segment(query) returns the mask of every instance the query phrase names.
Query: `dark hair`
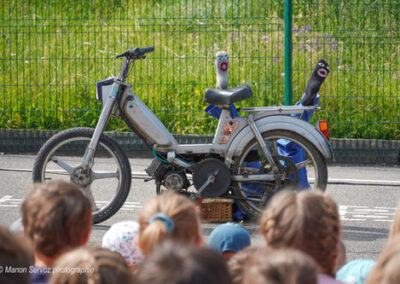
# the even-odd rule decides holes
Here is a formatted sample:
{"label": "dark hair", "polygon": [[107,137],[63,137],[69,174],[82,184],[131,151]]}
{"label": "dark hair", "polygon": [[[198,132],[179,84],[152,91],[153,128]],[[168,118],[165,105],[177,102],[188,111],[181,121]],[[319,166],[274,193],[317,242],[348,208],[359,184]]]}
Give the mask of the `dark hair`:
{"label": "dark hair", "polygon": [[283,191],[274,196],[263,213],[260,220],[260,229],[269,247],[278,248],[286,247],[299,249],[311,256],[317,264],[321,272],[333,276],[335,275],[338,256],[338,244],[340,236],[340,220],[337,206],[331,197],[318,191],[303,191],[299,193],[291,191]]}
{"label": "dark hair", "polygon": [[313,260],[311,257],[300,251],[292,249],[271,249],[266,253],[262,251],[258,251],[251,256],[243,269],[243,279],[242,283],[247,284],[317,284],[318,282],[317,269]]}
{"label": "dark hair", "polygon": [[137,277],[138,283],[149,284],[162,284],[166,283],[173,284],[184,284],[188,283],[193,284],[226,284],[231,283],[230,277],[226,263],[223,258],[214,251],[210,249],[202,247],[189,246],[183,243],[178,243],[170,241],[166,241],[162,245],[158,247],[149,255],[145,259],[139,266],[137,273]]}
{"label": "dark hair", "polygon": [[30,267],[34,262],[33,252],[29,246],[26,242],[26,240],[19,236],[13,234],[4,228],[0,227],[0,265],[3,269],[7,269],[7,267],[18,269],[18,271],[13,273],[8,273],[5,271],[1,271],[0,276],[0,283],[30,283],[30,276],[29,271]]}
{"label": "dark hair", "polygon": [[37,183],[33,184],[32,189],[25,198],[21,207],[22,215],[22,222],[26,233],[32,240],[36,250],[40,251],[44,255],[48,257],[54,257],[66,250],[80,246],[89,232],[92,222],[92,215],[90,202],[80,189],[74,185],[60,180],[56,180],[45,184]]}
{"label": "dark hair", "polygon": [[243,274],[245,265],[246,265],[251,257],[251,256],[257,252],[259,253],[268,254],[268,252],[272,250],[270,249],[265,247],[255,246],[249,246],[238,252],[231,257],[227,264],[228,264],[228,268],[232,279],[232,283],[235,284],[239,284],[243,283]]}
{"label": "dark hair", "polygon": [[94,247],[82,247],[71,251],[63,255],[56,261],[51,278],[50,283],[81,284],[85,283],[96,284],[109,283],[107,284],[132,283],[136,283],[133,275],[125,261],[121,255],[117,253],[101,247],[96,246]]}

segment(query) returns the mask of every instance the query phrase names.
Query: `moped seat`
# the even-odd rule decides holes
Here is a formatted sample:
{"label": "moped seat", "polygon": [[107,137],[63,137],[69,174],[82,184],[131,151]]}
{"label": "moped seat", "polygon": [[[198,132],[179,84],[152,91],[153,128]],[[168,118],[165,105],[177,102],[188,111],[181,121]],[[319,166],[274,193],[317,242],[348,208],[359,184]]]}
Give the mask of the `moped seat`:
{"label": "moped seat", "polygon": [[246,84],[241,86],[233,88],[221,89],[206,89],[204,97],[205,102],[217,105],[229,105],[239,101],[244,100],[253,96],[252,91],[249,85]]}

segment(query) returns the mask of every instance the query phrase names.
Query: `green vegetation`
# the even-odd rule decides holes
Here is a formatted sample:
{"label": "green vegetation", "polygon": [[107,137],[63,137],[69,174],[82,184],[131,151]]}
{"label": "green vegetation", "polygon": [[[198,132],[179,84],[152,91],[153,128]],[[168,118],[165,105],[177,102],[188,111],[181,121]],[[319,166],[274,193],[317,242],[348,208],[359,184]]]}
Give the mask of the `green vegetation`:
{"label": "green vegetation", "polygon": [[[135,65],[128,80],[133,86],[133,91],[148,105],[174,134],[212,134],[217,122],[202,111],[206,106],[202,99],[205,89],[215,86],[215,52],[225,49],[230,57],[230,87],[248,82],[252,87],[255,96],[241,105],[248,106],[278,105],[284,103],[284,36],[283,1],[263,0],[246,1],[234,0],[158,0],[150,1],[138,0],[94,1],[82,0],[61,1],[39,0],[18,0],[0,2],[0,55],[0,128],[51,129],[64,129],[76,126],[95,126],[101,107],[95,99],[95,82],[118,73],[121,61],[114,59],[117,54],[134,47],[155,46],[155,52]],[[312,120],[328,118],[332,137],[398,139],[399,135],[399,32],[400,2],[393,0],[364,1],[299,0],[293,2],[293,97],[296,102],[304,91],[307,80],[319,58],[325,58],[331,65],[331,72],[322,89],[320,102],[322,109]],[[112,120],[108,130],[127,131],[127,127],[119,120]]]}

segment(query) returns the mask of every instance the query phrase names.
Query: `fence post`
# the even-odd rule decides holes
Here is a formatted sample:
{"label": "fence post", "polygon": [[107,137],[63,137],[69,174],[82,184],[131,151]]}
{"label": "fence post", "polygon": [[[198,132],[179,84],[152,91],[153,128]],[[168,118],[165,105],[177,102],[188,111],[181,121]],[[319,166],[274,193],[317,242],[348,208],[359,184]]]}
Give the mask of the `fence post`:
{"label": "fence post", "polygon": [[285,81],[285,105],[292,105],[292,0],[285,0],[284,11],[285,36],[285,77],[284,75]]}

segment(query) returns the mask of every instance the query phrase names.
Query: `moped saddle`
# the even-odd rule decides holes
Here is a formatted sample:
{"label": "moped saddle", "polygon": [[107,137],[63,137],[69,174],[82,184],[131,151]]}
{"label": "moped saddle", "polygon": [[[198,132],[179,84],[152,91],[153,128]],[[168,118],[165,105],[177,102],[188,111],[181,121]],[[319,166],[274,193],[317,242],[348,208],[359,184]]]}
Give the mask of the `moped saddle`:
{"label": "moped saddle", "polygon": [[221,89],[206,89],[204,97],[205,102],[217,105],[229,105],[239,101],[245,100],[246,99],[252,97],[252,91],[249,85],[246,84],[241,86],[233,88]]}

